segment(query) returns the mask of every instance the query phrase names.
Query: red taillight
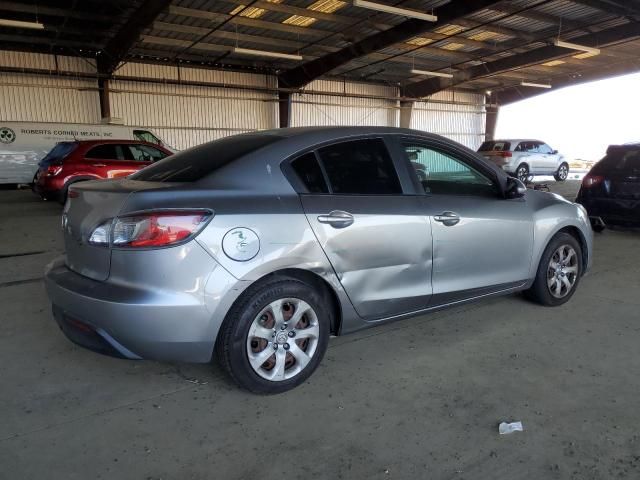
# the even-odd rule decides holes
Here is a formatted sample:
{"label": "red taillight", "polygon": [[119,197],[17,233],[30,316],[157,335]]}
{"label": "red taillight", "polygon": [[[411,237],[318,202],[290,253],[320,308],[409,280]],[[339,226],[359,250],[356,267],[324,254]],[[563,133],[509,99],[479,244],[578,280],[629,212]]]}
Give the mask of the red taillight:
{"label": "red taillight", "polygon": [[507,158],[512,157],[512,152],[510,151],[501,151],[500,153],[499,151],[499,156],[503,158]]}
{"label": "red taillight", "polygon": [[47,167],[47,171],[46,172],[47,176],[54,176],[60,173],[62,169],[62,165],[56,164],[52,164]]}
{"label": "red taillight", "polygon": [[604,181],[604,177],[603,176],[595,175],[588,174],[583,178],[582,185],[585,188],[590,188],[598,185]]}
{"label": "red taillight", "polygon": [[114,246],[123,247],[157,247],[166,246],[178,243],[188,238],[196,233],[203,227],[210,215],[208,211],[167,211],[163,212],[155,212],[127,217],[118,218],[114,224],[112,240]]}

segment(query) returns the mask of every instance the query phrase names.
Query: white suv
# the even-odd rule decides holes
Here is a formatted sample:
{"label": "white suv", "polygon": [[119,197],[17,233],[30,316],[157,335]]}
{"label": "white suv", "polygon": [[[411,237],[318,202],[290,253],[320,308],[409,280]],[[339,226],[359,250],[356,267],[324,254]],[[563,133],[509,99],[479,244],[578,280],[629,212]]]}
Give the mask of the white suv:
{"label": "white suv", "polygon": [[564,181],[569,175],[569,165],[562,155],[545,143],[538,140],[516,139],[485,141],[478,150],[480,154],[500,167],[506,172],[524,182],[534,175],[553,175],[557,181]]}

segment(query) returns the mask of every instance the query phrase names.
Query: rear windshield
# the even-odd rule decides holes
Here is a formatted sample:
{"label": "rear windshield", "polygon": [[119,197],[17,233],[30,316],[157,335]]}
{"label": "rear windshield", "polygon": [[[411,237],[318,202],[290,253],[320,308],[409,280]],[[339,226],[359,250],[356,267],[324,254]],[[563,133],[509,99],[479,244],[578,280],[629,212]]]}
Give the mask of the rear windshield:
{"label": "rear windshield", "polygon": [[511,146],[510,142],[500,141],[485,141],[480,147],[478,151],[506,151],[510,150]]}
{"label": "rear windshield", "polygon": [[608,171],[616,171],[622,173],[640,173],[640,149],[618,148],[610,148],[606,156],[599,162],[595,165],[594,170],[603,172]]}
{"label": "rear windshield", "polygon": [[228,137],[187,150],[161,160],[131,176],[130,179],[145,181],[168,182],[193,182],[199,180],[232,161],[277,141],[283,137],[272,135],[256,135],[247,134]]}
{"label": "rear windshield", "polygon": [[45,166],[45,167],[57,162],[60,162],[77,148],[78,144],[75,142],[60,142],[54,146],[54,147],[39,163],[40,166]]}

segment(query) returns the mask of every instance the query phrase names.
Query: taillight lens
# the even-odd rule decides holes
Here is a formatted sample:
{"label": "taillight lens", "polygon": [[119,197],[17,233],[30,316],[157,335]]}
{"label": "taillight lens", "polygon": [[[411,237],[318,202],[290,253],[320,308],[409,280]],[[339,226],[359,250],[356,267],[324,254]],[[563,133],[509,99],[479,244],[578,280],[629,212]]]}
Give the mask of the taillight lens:
{"label": "taillight lens", "polygon": [[112,227],[112,241],[114,246],[123,247],[159,247],[172,245],[185,240],[199,232],[210,216],[210,212],[204,211],[169,211],[167,212],[153,212],[133,216],[117,218]]}
{"label": "taillight lens", "polygon": [[93,231],[89,239],[89,243],[93,245],[100,246],[109,246],[109,240],[110,230],[113,220],[109,219],[98,226]]}
{"label": "taillight lens", "polygon": [[512,157],[512,152],[510,151],[502,151],[501,150],[500,155],[503,158],[507,158]]}
{"label": "taillight lens", "polygon": [[208,211],[197,211],[167,211],[151,212],[108,220],[97,226],[92,232],[89,239],[90,244],[98,246],[108,246],[111,240],[112,246],[123,247],[159,247],[168,246],[179,243],[195,235],[200,231],[212,214]]}
{"label": "taillight lens", "polygon": [[49,176],[55,176],[60,173],[62,169],[62,165],[58,164],[52,164],[47,167],[46,175]]}
{"label": "taillight lens", "polygon": [[582,186],[585,188],[590,188],[598,185],[604,181],[604,177],[602,176],[597,175],[593,175],[587,174],[583,179]]}

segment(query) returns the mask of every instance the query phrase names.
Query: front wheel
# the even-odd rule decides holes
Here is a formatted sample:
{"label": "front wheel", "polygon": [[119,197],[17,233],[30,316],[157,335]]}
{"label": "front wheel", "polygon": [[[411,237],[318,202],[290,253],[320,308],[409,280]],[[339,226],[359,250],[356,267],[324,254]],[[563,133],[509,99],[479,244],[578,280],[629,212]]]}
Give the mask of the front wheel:
{"label": "front wheel", "polygon": [[284,392],[294,388],[306,380],[318,366],[327,348],[331,322],[330,311],[325,294],[300,281],[286,277],[276,278],[272,281],[249,289],[230,310],[220,330],[215,348],[218,359],[236,383],[254,393],[271,394]]}
{"label": "front wheel", "polygon": [[529,298],[546,306],[558,306],[564,304],[572,297],[576,290],[582,274],[582,252],[579,242],[572,235],[565,233],[558,233],[548,244],[541,258],[534,283],[525,293]]}
{"label": "front wheel", "polygon": [[565,181],[567,179],[569,172],[569,168],[567,164],[566,163],[562,163],[554,175],[555,180],[561,182]]}

